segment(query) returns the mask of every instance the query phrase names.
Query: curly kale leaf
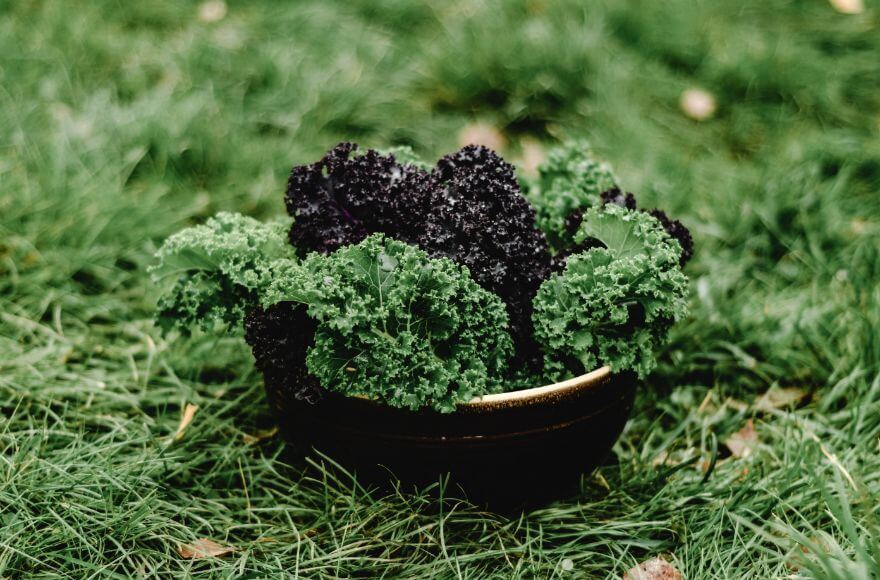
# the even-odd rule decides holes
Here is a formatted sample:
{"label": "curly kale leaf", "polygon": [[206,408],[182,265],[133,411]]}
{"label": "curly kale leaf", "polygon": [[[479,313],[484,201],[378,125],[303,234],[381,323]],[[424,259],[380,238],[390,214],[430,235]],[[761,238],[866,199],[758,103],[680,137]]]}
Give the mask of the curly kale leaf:
{"label": "curly kale leaf", "polygon": [[247,309],[256,304],[260,292],[269,283],[268,266],[274,260],[292,253],[284,234],[289,224],[279,222],[264,224],[252,218],[236,214],[223,212],[208,220],[205,224],[185,229],[169,237],[157,252],[158,263],[149,269],[154,280],[158,282],[171,278],[176,280],[173,286],[160,297],[156,317],[157,324],[165,331],[177,328],[186,334],[192,329],[213,330],[217,326],[234,327],[240,325]]}
{"label": "curly kale leaf", "polygon": [[550,380],[556,380],[589,371],[602,365],[610,365],[614,371],[632,370],[644,378],[655,366],[654,350],[665,341],[671,324],[687,315],[687,280],[679,265],[681,249],[677,241],[670,239],[658,221],[646,213],[629,211],[622,207],[610,205],[603,210],[595,208],[587,211],[580,229],[575,237],[576,241],[592,238],[600,241],[606,247],[589,249],[569,257],[565,270],[544,283],[535,297],[535,336],[545,349],[545,372]]}
{"label": "curly kale leaf", "polygon": [[528,198],[537,210],[537,225],[546,235],[551,247],[557,252],[571,246],[571,234],[566,227],[566,219],[574,212],[600,205],[600,194],[604,191],[616,187],[617,180],[609,165],[596,159],[588,142],[576,139],[550,151],[546,162],[540,166],[537,181],[529,191]]}
{"label": "curly kale leaf", "polygon": [[[677,241],[681,248],[680,264],[682,268],[693,256],[693,240],[689,230],[680,221],[669,218],[663,210],[656,208],[649,210],[644,210],[659,221],[669,236]],[[601,193],[601,198],[604,205],[611,204],[620,206],[635,211],[637,207],[635,196],[631,193],[623,193],[618,187]],[[579,223],[583,216],[572,215],[569,219]]]}
{"label": "curly kale leaf", "polygon": [[[316,163],[294,167],[289,176],[285,202],[288,213],[295,218],[295,225],[290,229],[289,240],[302,253],[316,251],[326,254],[346,245],[358,243],[373,232],[390,233],[400,228],[407,232],[418,226],[412,211],[414,198],[425,189],[419,184],[427,178],[427,171],[412,163],[398,163],[393,154],[384,155],[372,149],[357,155],[357,144],[342,142],[332,149]],[[404,155],[411,156],[412,151],[404,151]]]}
{"label": "curly kale leaf", "polygon": [[513,168],[492,150],[482,146],[470,145],[440,159],[432,175],[434,186],[430,195],[431,205],[424,213],[424,226],[417,230],[416,244],[433,256],[444,256],[467,267],[476,282],[500,297],[506,303],[519,364],[536,367],[540,360],[539,350],[533,339],[531,312],[532,301],[541,283],[549,276],[551,257],[545,236],[535,227],[535,210],[521,193]]}
{"label": "curly kale leaf", "polygon": [[376,233],[356,245],[346,246],[329,255],[310,254],[301,265],[306,275],[290,283],[279,281],[270,290],[268,300],[305,301],[309,316],[317,322],[314,344],[307,353],[307,367],[324,388],[380,400],[390,405],[412,409],[429,407],[442,412],[453,411],[456,403],[501,389],[498,379],[505,369],[512,350],[505,307],[498,297],[476,285],[466,269],[447,259],[430,259],[424,251]]}
{"label": "curly kale leaf", "polygon": [[662,210],[655,208],[648,212],[650,215],[659,221],[669,236],[676,240],[679,244],[682,250],[679,262],[682,267],[693,257],[694,249],[693,239],[688,228],[682,224],[679,220],[674,220],[668,217],[666,213]]}
{"label": "curly kale leaf", "polygon": [[289,302],[282,302],[266,308],[256,307],[249,309],[245,317],[245,340],[251,347],[257,367],[263,375],[267,393],[275,408],[283,411],[287,403],[294,399],[315,403],[322,395],[317,379],[308,372],[305,363],[306,352],[314,343],[316,324],[308,315],[305,305]]}

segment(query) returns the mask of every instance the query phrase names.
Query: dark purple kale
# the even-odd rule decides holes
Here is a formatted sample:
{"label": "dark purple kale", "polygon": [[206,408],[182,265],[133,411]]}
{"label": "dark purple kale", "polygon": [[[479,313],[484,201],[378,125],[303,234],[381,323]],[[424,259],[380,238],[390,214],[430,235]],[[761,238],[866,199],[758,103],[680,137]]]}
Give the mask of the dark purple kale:
{"label": "dark purple kale", "polygon": [[600,194],[603,205],[611,203],[632,210],[636,210],[636,203],[635,196],[631,193],[624,193],[619,188],[615,187]]}
{"label": "dark purple kale", "polygon": [[329,253],[344,245],[358,243],[371,233],[387,231],[396,227],[401,216],[407,217],[412,193],[410,181],[418,182],[427,178],[427,173],[411,165],[400,165],[392,155],[383,155],[371,149],[360,155],[353,155],[357,149],[357,144],[342,142],[332,149],[316,163],[294,167],[289,177],[285,202],[288,213],[296,219],[289,236],[292,244],[303,252],[314,251]]}
{"label": "dark purple kale", "polygon": [[429,200],[430,207],[422,206],[424,224],[415,242],[433,256],[445,256],[469,268],[472,277],[480,285],[496,294],[506,303],[519,362],[526,363],[540,358],[538,348],[532,338],[532,301],[541,283],[550,275],[551,256],[545,236],[535,226],[535,210],[521,193],[513,168],[492,150],[482,146],[471,145],[440,159],[432,174],[433,188],[419,200]]}
{"label": "dark purple kale", "polygon": [[513,168],[491,150],[480,146],[469,146],[442,158],[435,169],[429,172],[410,164],[399,164],[394,157],[370,150],[353,157],[357,145],[342,142],[315,164],[294,167],[290,177],[285,201],[288,211],[295,219],[289,239],[302,252],[316,251],[329,253],[343,245],[359,242],[371,233],[380,232],[421,248],[433,257],[446,257],[468,267],[474,280],[483,287],[497,294],[506,303],[519,359],[541,360],[532,338],[531,302],[541,283],[549,275],[551,258],[545,237],[535,226],[535,211],[521,193]]}
{"label": "dark purple kale", "polygon": [[313,344],[316,324],[307,314],[304,306],[288,302],[283,302],[264,309],[258,307],[250,309],[245,318],[245,339],[252,349],[257,368],[262,372],[268,396],[273,407],[280,412],[284,412],[284,402],[295,399],[314,403],[320,398],[322,392],[316,378],[309,373],[305,364],[306,351]]}

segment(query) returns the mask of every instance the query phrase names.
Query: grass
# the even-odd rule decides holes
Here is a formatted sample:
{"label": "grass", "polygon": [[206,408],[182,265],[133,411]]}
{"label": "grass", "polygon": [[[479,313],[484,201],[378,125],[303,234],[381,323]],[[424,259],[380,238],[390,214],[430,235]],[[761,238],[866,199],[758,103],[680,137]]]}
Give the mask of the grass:
{"label": "grass", "polygon": [[[425,2],[230,2],[224,19],[204,23],[196,3],[161,1],[142,3],[27,0],[0,4],[0,577],[101,577],[210,575],[257,577],[614,577],[644,559],[663,554],[687,577],[877,577],[880,554],[880,155],[880,5],[869,3],[863,15],[841,15],[824,1],[664,2],[489,1]],[[516,516],[487,513],[458,499],[370,492],[322,463],[291,456],[277,437],[257,437],[273,424],[247,350],[235,337],[165,340],[150,323],[156,293],[144,272],[154,250],[166,235],[226,208],[261,217],[281,214],[283,183],[291,164],[310,160],[342,138],[377,146],[409,144],[429,158],[455,149],[457,131],[476,120],[499,128],[508,139],[507,155],[516,160],[522,144],[585,136],[613,163],[626,188],[690,224],[696,238],[691,319],[677,329],[608,465],[584,478],[579,496]],[[695,85],[713,93],[719,106],[714,118],[700,123],[683,116],[677,101],[682,91]],[[223,558],[185,560],[176,547],[203,536],[238,549]],[[781,387],[801,388],[809,397],[795,408],[763,409],[753,403],[761,393]],[[753,418],[760,442],[746,458],[731,457],[722,442]],[[200,407],[181,439],[172,439],[187,403]]]}

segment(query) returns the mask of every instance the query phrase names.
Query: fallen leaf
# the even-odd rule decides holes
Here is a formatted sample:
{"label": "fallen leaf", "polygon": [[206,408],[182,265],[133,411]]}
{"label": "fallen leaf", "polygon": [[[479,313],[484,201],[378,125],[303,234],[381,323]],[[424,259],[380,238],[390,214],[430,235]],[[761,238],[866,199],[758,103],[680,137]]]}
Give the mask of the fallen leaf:
{"label": "fallen leaf", "polygon": [[763,411],[771,411],[776,409],[794,406],[808,396],[808,393],[798,387],[790,387],[780,388],[776,387],[769,390],[757,398],[754,405],[756,409]]}
{"label": "fallen leaf", "polygon": [[203,538],[188,544],[184,544],[178,547],[177,551],[180,556],[185,559],[199,559],[207,557],[220,557],[235,551],[234,547],[222,545],[209,539]]}
{"label": "fallen leaf", "polygon": [[198,406],[193,404],[187,404],[183,412],[178,428],[172,438],[175,441],[182,439],[188,426],[190,425],[198,409]]}
{"label": "fallen leaf", "polygon": [[685,115],[697,121],[703,121],[712,117],[716,110],[716,104],[715,97],[707,91],[697,88],[693,88],[684,91],[680,98],[680,106]]}
{"label": "fallen leaf", "polygon": [[198,10],[198,18],[201,22],[210,23],[218,22],[226,16],[227,10],[227,4],[222,0],[209,0],[200,4]]}
{"label": "fallen leaf", "polygon": [[863,0],[829,0],[833,8],[839,12],[845,14],[861,14],[864,10]]}
{"label": "fallen leaf", "polygon": [[259,430],[252,435],[250,434],[243,434],[243,439],[246,444],[252,444],[260,442],[260,441],[274,437],[279,431],[277,426],[270,429],[264,430]]}
{"label": "fallen leaf", "polygon": [[851,221],[850,226],[851,231],[855,234],[860,235],[865,234],[868,230],[869,223],[865,220],[860,218],[856,218]]}
{"label": "fallen leaf", "polygon": [[498,129],[493,126],[483,122],[474,122],[463,127],[458,135],[458,142],[461,147],[472,144],[482,145],[496,151],[502,150],[506,144],[506,139]]}
{"label": "fallen leaf", "polygon": [[681,580],[683,575],[671,564],[661,557],[656,557],[636,565],[623,575],[623,580]]}
{"label": "fallen leaf", "polygon": [[750,418],[744,427],[730,436],[725,442],[732,455],[738,458],[744,458],[751,454],[758,441],[758,434],[754,427],[753,422]]}

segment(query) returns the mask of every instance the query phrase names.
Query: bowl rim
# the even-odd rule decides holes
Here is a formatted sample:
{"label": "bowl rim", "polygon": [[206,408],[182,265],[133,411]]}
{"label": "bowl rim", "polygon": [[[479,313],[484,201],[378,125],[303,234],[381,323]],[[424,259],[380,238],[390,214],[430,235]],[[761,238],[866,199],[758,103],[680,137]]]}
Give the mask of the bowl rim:
{"label": "bowl rim", "polygon": [[606,365],[584,374],[551,384],[527,389],[510,391],[479,396],[473,398],[469,401],[457,404],[457,410],[464,410],[468,409],[475,410],[484,408],[514,405],[518,406],[561,396],[570,392],[592,388],[607,381],[612,375],[610,366]]}

